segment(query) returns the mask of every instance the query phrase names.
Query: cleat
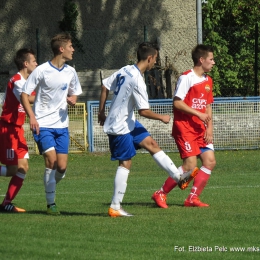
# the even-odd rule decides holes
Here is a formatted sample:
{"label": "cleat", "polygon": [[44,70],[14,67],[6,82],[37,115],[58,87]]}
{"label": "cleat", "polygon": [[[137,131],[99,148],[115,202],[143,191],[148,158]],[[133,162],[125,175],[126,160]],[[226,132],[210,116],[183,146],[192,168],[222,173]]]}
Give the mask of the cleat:
{"label": "cleat", "polygon": [[158,207],[163,208],[168,208],[168,205],[166,204],[167,196],[162,190],[157,190],[159,191],[155,191],[151,198],[152,199],[154,200]]}
{"label": "cleat", "polygon": [[10,213],[22,213],[26,212],[26,210],[21,208],[19,208],[15,206],[11,203],[10,203],[6,205],[1,205],[0,207],[0,211]]}
{"label": "cleat", "polygon": [[181,178],[178,183],[179,188],[183,190],[187,188],[190,182],[195,178],[198,173],[199,169],[200,168],[196,167],[194,169],[187,172],[184,172],[181,176]]}
{"label": "cleat", "polygon": [[110,207],[108,211],[108,215],[111,217],[129,217],[134,215],[128,213],[121,208],[119,210],[115,210]]}
{"label": "cleat", "polygon": [[60,215],[60,213],[56,205],[55,204],[53,205],[49,205],[51,206],[47,207],[47,214],[50,215]]}
{"label": "cleat", "polygon": [[199,198],[197,197],[193,197],[195,198],[187,199],[184,201],[184,206],[187,207],[209,207],[209,204],[208,204],[201,202]]}

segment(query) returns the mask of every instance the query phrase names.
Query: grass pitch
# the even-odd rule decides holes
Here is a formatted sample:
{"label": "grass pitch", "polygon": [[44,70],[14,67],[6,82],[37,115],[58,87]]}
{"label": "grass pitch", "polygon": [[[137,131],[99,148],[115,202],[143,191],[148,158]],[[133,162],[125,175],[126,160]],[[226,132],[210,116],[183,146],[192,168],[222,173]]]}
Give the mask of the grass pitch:
{"label": "grass pitch", "polygon": [[[168,196],[169,209],[157,208],[151,198],[152,193],[160,187],[168,175],[158,167],[149,154],[139,154],[134,158],[123,205],[124,209],[135,216],[127,218],[109,218],[107,212],[113,192],[113,181],[118,162],[111,162],[109,154],[70,154],[66,178],[58,184],[56,202],[61,212],[60,216],[47,216],[43,183],[43,176],[44,164],[41,156],[31,156],[29,163],[30,169],[20,192],[14,202],[18,206],[26,208],[27,213],[21,214],[0,213],[0,259],[91,259],[156,259],[160,260],[171,259],[259,259],[260,253],[260,238],[259,218],[260,214],[259,197],[260,186],[259,181],[260,161],[259,163],[260,151],[220,151],[216,152],[217,165],[206,187],[201,196],[201,200],[210,204],[210,208],[183,208],[183,202],[189,193],[190,187],[186,190],[174,189]],[[0,177],[0,195],[3,199],[10,178]],[[182,163],[177,153],[168,153],[178,167]]]}

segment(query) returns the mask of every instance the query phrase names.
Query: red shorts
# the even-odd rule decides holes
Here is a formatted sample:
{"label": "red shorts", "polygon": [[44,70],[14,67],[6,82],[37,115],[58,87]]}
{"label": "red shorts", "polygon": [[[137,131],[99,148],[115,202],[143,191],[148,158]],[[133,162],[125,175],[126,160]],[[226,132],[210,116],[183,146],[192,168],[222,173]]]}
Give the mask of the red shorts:
{"label": "red shorts", "polygon": [[180,154],[180,157],[183,159],[188,157],[200,155],[201,153],[200,147],[201,148],[203,148],[207,146],[207,143],[204,142],[204,133],[200,134],[202,135],[189,135],[185,136],[179,135],[173,136],[174,138]]}
{"label": "red shorts", "polygon": [[0,142],[1,146],[0,153],[0,160],[2,164],[9,165],[18,165],[18,159],[28,158],[28,149],[22,126],[16,126],[5,122],[0,120]]}

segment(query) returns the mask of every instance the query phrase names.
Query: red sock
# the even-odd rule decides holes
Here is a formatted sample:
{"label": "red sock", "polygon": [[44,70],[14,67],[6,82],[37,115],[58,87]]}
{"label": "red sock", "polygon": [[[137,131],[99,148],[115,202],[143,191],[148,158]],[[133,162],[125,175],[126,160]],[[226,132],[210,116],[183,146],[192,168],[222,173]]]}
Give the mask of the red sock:
{"label": "red sock", "polygon": [[162,188],[163,190],[166,194],[170,192],[178,183],[170,177],[169,176],[163,185]]}
{"label": "red sock", "polygon": [[23,184],[24,179],[19,177],[16,175],[12,177],[9,184],[7,192],[2,204],[3,206],[8,204],[9,203],[13,202],[12,201],[15,197],[21,188]]}
{"label": "red sock", "polygon": [[190,193],[188,199],[189,199],[194,196],[200,196],[200,195],[205,187],[209,178],[210,178],[211,172],[212,171],[206,168],[207,167],[202,166],[199,171],[195,179]]}

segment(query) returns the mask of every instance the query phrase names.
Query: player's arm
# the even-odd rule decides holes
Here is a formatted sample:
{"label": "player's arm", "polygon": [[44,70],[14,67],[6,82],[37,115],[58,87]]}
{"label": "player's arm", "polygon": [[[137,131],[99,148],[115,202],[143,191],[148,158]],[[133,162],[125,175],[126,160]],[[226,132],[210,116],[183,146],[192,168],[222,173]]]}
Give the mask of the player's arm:
{"label": "player's arm", "polygon": [[34,103],[35,99],[35,95],[31,95],[29,96],[28,97],[29,103],[32,104]]}
{"label": "player's arm", "polygon": [[149,119],[158,120],[159,120],[166,124],[169,123],[170,119],[170,116],[168,115],[164,115],[158,114],[154,112],[149,109],[139,109],[138,111],[139,115]]}
{"label": "player's arm", "polygon": [[[204,135],[204,139],[206,143],[212,143],[213,141],[213,121],[211,120],[209,121],[208,121],[206,125],[207,125],[207,127]],[[212,108],[211,104],[208,104],[206,107],[206,112],[212,119]]]}
{"label": "player's arm", "polygon": [[30,121],[30,128],[32,131],[36,131],[37,134],[39,134],[39,125],[36,119],[30,103],[29,98],[30,95],[24,92],[22,92],[21,95],[21,104],[23,105],[24,109],[28,116]]}
{"label": "player's arm", "polygon": [[[21,80],[19,80],[14,83],[14,87],[13,92],[19,102],[21,102],[21,97],[22,91],[24,84],[25,83],[21,82]],[[34,90],[29,97],[28,96],[30,104],[34,103],[35,97],[36,92]]]}
{"label": "player's arm", "polygon": [[174,108],[179,110],[183,112],[184,113],[191,115],[196,116],[202,121],[207,124],[211,119],[211,115],[210,115],[206,112],[207,113],[203,113],[197,110],[190,107],[180,98],[176,96],[175,96],[173,100],[173,106]]}
{"label": "player's arm", "polygon": [[36,94],[36,93],[34,90],[31,94],[31,96],[30,94],[28,98],[31,105],[32,104],[33,104],[35,100]]}
{"label": "player's arm", "polygon": [[99,106],[98,121],[98,123],[102,126],[103,126],[106,118],[105,111],[105,106],[106,102],[109,92],[109,90],[103,85],[102,84],[101,90]]}
{"label": "player's arm", "polygon": [[67,97],[67,102],[70,106],[74,106],[76,104],[77,100],[77,95],[72,95]]}

